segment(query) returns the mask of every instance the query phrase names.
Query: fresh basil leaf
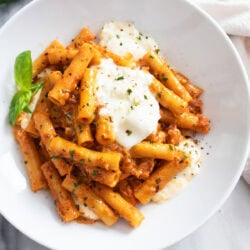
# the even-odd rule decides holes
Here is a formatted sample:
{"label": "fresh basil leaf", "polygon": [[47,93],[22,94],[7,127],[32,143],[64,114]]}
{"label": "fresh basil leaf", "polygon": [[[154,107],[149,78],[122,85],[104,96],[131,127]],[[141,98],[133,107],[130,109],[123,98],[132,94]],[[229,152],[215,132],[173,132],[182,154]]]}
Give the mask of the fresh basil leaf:
{"label": "fresh basil leaf", "polygon": [[42,82],[37,82],[39,83],[31,84],[30,90],[32,91],[32,95],[34,95],[42,88],[43,84]]}
{"label": "fresh basil leaf", "polygon": [[16,57],[14,69],[14,75],[16,83],[21,90],[29,90],[31,86],[32,80],[32,66],[31,51],[25,51],[21,53]]}
{"label": "fresh basil leaf", "polygon": [[30,91],[27,91],[21,90],[17,92],[16,93],[13,97],[9,108],[8,118],[9,122],[12,126],[14,125],[18,116],[25,107],[30,103],[31,97],[32,95]]}
{"label": "fresh basil leaf", "polygon": [[22,110],[27,113],[32,113],[32,112],[28,106],[27,106]]}

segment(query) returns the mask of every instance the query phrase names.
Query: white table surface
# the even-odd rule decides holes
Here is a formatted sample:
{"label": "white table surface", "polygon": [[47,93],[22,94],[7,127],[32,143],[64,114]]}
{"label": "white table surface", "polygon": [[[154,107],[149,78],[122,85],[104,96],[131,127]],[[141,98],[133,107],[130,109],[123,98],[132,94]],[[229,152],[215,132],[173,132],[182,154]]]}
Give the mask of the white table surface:
{"label": "white table surface", "polygon": [[[166,249],[169,250],[250,250],[250,187],[241,179],[238,183],[235,189],[229,198],[220,210],[205,224],[195,232],[173,246]],[[29,239],[11,225],[0,215],[0,250],[48,250],[46,248]],[[0,5],[0,27],[14,14],[23,6],[30,2],[32,0],[21,0],[15,1],[7,5],[5,4]]]}

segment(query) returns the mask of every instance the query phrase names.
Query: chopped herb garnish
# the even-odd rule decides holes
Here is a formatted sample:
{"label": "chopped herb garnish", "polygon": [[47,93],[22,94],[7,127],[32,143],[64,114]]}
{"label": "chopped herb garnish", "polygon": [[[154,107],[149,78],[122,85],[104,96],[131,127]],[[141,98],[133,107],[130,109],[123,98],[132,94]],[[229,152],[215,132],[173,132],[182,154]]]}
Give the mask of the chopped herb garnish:
{"label": "chopped herb garnish", "polygon": [[161,182],[161,178],[157,178],[155,181],[157,185],[158,184]]}
{"label": "chopped herb garnish", "polygon": [[99,170],[100,169],[97,168],[93,169],[93,170],[91,174],[91,176],[95,176],[98,175],[99,171]]}
{"label": "chopped herb garnish", "polygon": [[66,115],[65,115],[67,120],[71,120],[71,114],[70,113],[66,113]]}
{"label": "chopped herb garnish", "polygon": [[187,141],[184,145],[186,148],[188,145]]}
{"label": "chopped herb garnish", "polygon": [[183,152],[183,158],[186,159],[187,159],[187,155]]}
{"label": "chopped herb garnish", "polygon": [[120,38],[119,34],[117,34],[116,37],[118,40]]}
{"label": "chopped herb garnish", "polygon": [[147,100],[149,98],[145,95],[144,94],[144,99]]}
{"label": "chopped herb garnish", "polygon": [[163,73],[162,77],[162,81],[166,82],[168,79]]}
{"label": "chopped herb garnish", "polygon": [[128,96],[129,95],[133,92],[132,91],[129,87],[129,89],[127,89]]}
{"label": "chopped herb garnish", "polygon": [[80,161],[80,164],[84,164],[84,159],[80,159],[79,163]]}
{"label": "chopped herb garnish", "polygon": [[132,105],[130,106],[131,110],[134,110],[134,107]]}
{"label": "chopped herb garnish", "polygon": [[88,162],[91,162],[91,160],[92,159],[88,158]]}
{"label": "chopped herb garnish", "polygon": [[69,150],[70,160],[73,160],[75,151],[74,150],[70,150],[70,152]]}
{"label": "chopped herb garnish", "polygon": [[141,40],[141,36],[139,36],[135,38],[139,39],[137,40]]}
{"label": "chopped herb garnish", "polygon": [[161,92],[157,93],[157,97],[160,98],[161,98],[161,93],[159,93]]}
{"label": "chopped herb garnish", "polygon": [[129,136],[133,133],[132,132],[131,130],[127,130],[125,131],[128,136]]}
{"label": "chopped herb garnish", "polygon": [[54,159],[58,159],[62,157],[61,155],[53,155],[49,158]]}
{"label": "chopped herb garnish", "polygon": [[174,149],[173,145],[169,144],[169,148],[172,152]]}
{"label": "chopped herb garnish", "polygon": [[119,45],[122,46],[123,44],[121,41]]}
{"label": "chopped herb garnish", "polygon": [[154,56],[150,54],[149,57],[149,58],[154,59]]}
{"label": "chopped herb garnish", "polygon": [[155,49],[155,52],[158,54],[160,50],[161,49]]}
{"label": "chopped herb garnish", "polygon": [[74,187],[77,188],[80,184],[81,186],[81,181],[79,180],[78,182],[74,183]]}
{"label": "chopped herb garnish", "polygon": [[78,126],[80,133],[83,132],[83,126],[81,125]]}
{"label": "chopped herb garnish", "polygon": [[124,76],[120,76],[115,79],[116,81],[121,80],[125,79],[124,78]]}

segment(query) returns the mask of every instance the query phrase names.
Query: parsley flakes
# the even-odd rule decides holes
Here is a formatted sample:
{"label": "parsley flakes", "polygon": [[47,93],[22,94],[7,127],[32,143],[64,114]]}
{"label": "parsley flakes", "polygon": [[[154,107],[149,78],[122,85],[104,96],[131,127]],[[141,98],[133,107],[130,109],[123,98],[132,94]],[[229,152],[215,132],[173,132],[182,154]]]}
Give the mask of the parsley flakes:
{"label": "parsley flakes", "polygon": [[129,95],[133,92],[132,91],[129,87],[129,89],[127,89],[128,96]]}
{"label": "parsley flakes", "polygon": [[130,136],[132,133],[132,131],[127,129],[126,131],[125,131],[128,136]]}
{"label": "parsley flakes", "polygon": [[120,76],[115,79],[116,81],[123,80],[124,80],[124,76]]}
{"label": "parsley flakes", "polygon": [[73,160],[75,151],[74,150],[70,150],[70,152],[69,150],[70,160]]}

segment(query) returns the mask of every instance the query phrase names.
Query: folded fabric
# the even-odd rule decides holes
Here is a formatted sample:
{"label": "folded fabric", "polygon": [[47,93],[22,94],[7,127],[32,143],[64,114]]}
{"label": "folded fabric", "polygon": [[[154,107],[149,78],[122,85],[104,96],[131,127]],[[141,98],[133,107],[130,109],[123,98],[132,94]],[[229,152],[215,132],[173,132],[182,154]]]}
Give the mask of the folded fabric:
{"label": "folded fabric", "polygon": [[[250,80],[250,1],[248,0],[194,0],[190,0],[190,2],[195,3],[204,10],[218,22],[218,23],[223,29],[230,37],[241,57],[247,71]],[[243,176],[247,183],[250,184],[250,151],[249,153],[249,157],[243,172]]]}

